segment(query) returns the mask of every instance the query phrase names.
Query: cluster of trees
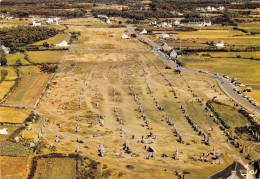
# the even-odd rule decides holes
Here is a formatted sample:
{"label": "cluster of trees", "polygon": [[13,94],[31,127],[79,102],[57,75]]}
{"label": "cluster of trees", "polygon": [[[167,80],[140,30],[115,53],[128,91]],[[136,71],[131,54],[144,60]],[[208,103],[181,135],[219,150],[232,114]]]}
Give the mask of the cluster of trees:
{"label": "cluster of trees", "polygon": [[38,41],[45,40],[56,35],[59,31],[54,28],[40,27],[22,26],[18,26],[16,27],[6,28],[1,28],[0,31],[0,44],[2,44],[7,47],[9,47],[11,51],[15,51],[18,47],[22,47],[28,44],[31,44]]}
{"label": "cluster of trees", "polygon": [[50,73],[55,73],[58,68],[58,66],[57,65],[53,66],[49,66],[46,64],[42,64],[41,69],[40,67],[41,72]]}
{"label": "cluster of trees", "polygon": [[0,83],[5,80],[6,76],[8,75],[8,71],[4,69],[2,69],[1,72],[1,78]]}
{"label": "cluster of trees", "polygon": [[147,18],[171,18],[175,17],[172,13],[166,10],[159,9],[155,11],[151,10],[138,11],[136,10],[127,10],[123,11],[115,9],[92,9],[92,14],[97,17],[97,15],[101,14],[105,14],[109,16],[119,17],[119,16],[124,18],[128,18],[136,20],[143,20]]}
{"label": "cluster of trees", "polygon": [[0,49],[0,66],[5,66],[7,64],[7,60],[4,50]]}
{"label": "cluster of trees", "polygon": [[83,17],[85,16],[86,12],[86,10],[82,8],[77,8],[74,10],[61,10],[49,9],[43,6],[38,7],[32,6],[24,6],[22,7],[18,6],[14,6],[12,7],[0,7],[0,13],[7,13],[7,12],[16,17],[23,18],[28,18],[30,14],[31,15],[51,16],[58,16],[70,18]]}

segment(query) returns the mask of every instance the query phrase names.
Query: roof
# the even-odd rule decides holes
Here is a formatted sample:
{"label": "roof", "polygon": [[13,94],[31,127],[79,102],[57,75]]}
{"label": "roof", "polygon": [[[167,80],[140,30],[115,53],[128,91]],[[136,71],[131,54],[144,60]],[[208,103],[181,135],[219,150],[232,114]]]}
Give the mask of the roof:
{"label": "roof", "polygon": [[245,179],[246,177],[239,175],[240,171],[243,170],[247,170],[240,162],[236,161],[233,162],[233,163],[228,166],[224,169],[217,173],[210,176],[209,179],[221,179],[219,178],[225,179],[229,177],[232,173],[232,171],[237,171],[237,177],[241,179]]}

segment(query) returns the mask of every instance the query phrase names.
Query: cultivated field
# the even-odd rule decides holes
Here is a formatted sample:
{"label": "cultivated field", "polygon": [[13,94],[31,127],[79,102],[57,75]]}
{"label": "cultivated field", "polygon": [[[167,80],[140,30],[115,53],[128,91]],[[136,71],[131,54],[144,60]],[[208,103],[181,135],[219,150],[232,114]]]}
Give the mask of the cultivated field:
{"label": "cultivated field", "polygon": [[24,121],[28,116],[28,111],[25,110],[13,109],[1,107],[0,110],[1,108],[0,118],[0,122],[4,122],[17,123],[23,123]]}

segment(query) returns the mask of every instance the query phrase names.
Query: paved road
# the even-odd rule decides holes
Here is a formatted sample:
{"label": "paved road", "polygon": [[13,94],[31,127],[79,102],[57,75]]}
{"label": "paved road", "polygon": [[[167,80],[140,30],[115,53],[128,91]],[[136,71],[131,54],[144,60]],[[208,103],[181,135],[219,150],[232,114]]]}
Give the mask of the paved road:
{"label": "paved road", "polygon": [[253,113],[259,115],[260,117],[260,109],[254,106],[245,99],[243,97],[233,90],[234,86],[226,79],[221,76],[216,75],[209,73],[201,73],[197,71],[192,70],[178,66],[175,62],[170,59],[170,57],[160,51],[160,46],[149,39],[143,36],[136,32],[135,32],[134,28],[130,25],[125,26],[127,27],[129,32],[136,35],[139,39],[147,43],[153,47],[153,51],[162,59],[173,68],[176,69],[178,69],[184,72],[196,74],[203,74],[209,76],[218,80],[220,86],[225,93],[236,102],[241,106]]}

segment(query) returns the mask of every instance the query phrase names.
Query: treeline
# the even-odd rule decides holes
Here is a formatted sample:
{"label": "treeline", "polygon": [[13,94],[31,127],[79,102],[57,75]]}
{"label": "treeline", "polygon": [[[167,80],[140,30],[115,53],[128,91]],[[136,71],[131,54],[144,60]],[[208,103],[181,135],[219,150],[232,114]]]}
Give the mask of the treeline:
{"label": "treeline", "polygon": [[16,17],[23,18],[28,18],[30,14],[31,15],[50,16],[57,16],[70,18],[83,17],[85,16],[86,12],[86,10],[82,9],[83,8],[72,10],[57,10],[42,8],[36,8],[32,6],[25,6],[22,8],[19,6],[15,6],[13,7],[0,7],[0,13],[7,13],[7,12]]}
{"label": "treeline", "polygon": [[34,43],[38,41],[45,40],[56,35],[59,31],[54,28],[41,27],[23,26],[16,26],[18,27],[13,27],[9,28],[5,27],[0,29],[0,44],[5,45],[3,46],[9,47],[11,51],[17,50],[16,49],[16,48],[25,46],[25,45]]}
{"label": "treeline", "polygon": [[173,18],[174,16],[171,12],[164,10],[158,10],[154,11],[150,10],[143,11],[127,10],[123,11],[115,9],[92,9],[92,11],[91,11],[94,16],[97,17],[97,15],[101,14],[105,14],[109,16],[120,17],[133,19],[138,20],[143,20],[147,18]]}

